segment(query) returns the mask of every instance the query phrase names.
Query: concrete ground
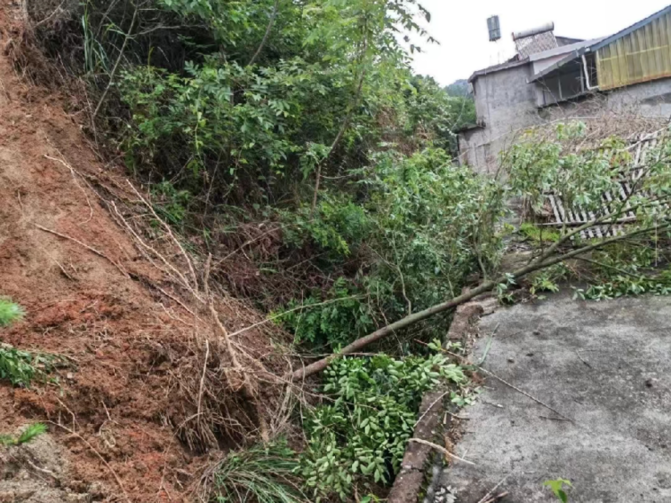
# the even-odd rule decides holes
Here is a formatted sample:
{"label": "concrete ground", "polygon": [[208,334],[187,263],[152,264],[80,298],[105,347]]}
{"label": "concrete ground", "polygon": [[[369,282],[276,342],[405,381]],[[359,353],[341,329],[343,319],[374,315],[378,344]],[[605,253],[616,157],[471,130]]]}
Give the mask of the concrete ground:
{"label": "concrete ground", "polygon": [[[542,485],[545,480],[563,478],[574,483],[569,492],[569,502],[598,503],[671,503],[671,297],[640,297],[601,302],[574,301],[568,295],[556,295],[542,302],[501,309],[480,321],[481,336],[474,351],[474,362],[484,353],[488,336],[498,327],[483,367],[507,382],[555,409],[569,421],[493,377],[487,377],[485,388],[476,403],[460,413],[471,419],[462,423],[466,432],[456,447],[456,454],[477,464],[472,466],[457,462],[442,477],[440,485],[456,489],[456,503],[482,503],[503,492],[510,494],[498,501],[505,503],[529,503],[559,501]],[[486,494],[499,483],[498,488],[485,498]]]}

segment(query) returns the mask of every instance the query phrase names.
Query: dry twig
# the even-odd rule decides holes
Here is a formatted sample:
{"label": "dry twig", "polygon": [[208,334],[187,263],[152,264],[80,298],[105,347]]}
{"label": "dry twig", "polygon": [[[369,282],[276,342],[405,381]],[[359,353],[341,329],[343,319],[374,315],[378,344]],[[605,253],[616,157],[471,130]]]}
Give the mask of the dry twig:
{"label": "dry twig", "polygon": [[469,461],[459,457],[455,455],[442,446],[436,444],[422,439],[416,438],[410,438],[408,442],[413,442],[425,445],[437,450],[450,457],[459,461],[475,466],[475,463]]}
{"label": "dry twig", "polygon": [[500,499],[500,496],[498,496],[493,499],[488,499],[510,476],[512,474],[508,474],[487,493],[486,493],[484,497],[479,500],[478,503],[488,503]]}
{"label": "dry twig", "polygon": [[52,421],[48,421],[49,423],[54,425],[64,430],[76,438],[80,440],[98,457],[115,479],[124,496],[124,498],[128,503],[132,503],[125,489],[121,480],[117,474],[111,466],[99,452],[92,446],[93,445],[75,431],[61,424]]}
{"label": "dry twig", "polygon": [[505,385],[529,398],[544,407],[553,412],[565,420],[575,423],[575,421],[569,418],[558,411],[552,407],[548,405],[524,391],[509,383],[490,371],[487,370],[482,367],[478,367],[480,370],[493,377]]}
{"label": "dry twig", "polygon": [[77,179],[77,175],[82,176],[72,166],[63,159],[59,159],[45,154],[44,157],[50,160],[60,163],[70,170],[74,181],[78,188],[80,189],[86,200],[89,208],[89,216],[87,220],[77,225],[82,225],[89,222],[93,217],[93,208],[89,199],[88,194],[84,188],[78,183]]}
{"label": "dry twig", "polygon": [[[145,199],[128,179],[127,183],[144,204],[151,212],[154,217],[162,226],[179,249],[186,262],[193,279],[192,293],[199,301],[203,302],[203,300],[197,295],[198,287],[197,277],[191,260],[179,240],[176,238],[168,224],[158,216],[152,205]],[[190,284],[185,279],[187,285]]]}
{"label": "dry twig", "polygon": [[440,396],[430,404],[426,410],[419,418],[416,422],[413,428],[416,428],[417,426],[431,410],[437,403],[443,399],[446,395],[450,393],[451,392],[447,391],[443,393]]}
{"label": "dry twig", "polygon": [[209,348],[209,342],[206,338],[205,343],[205,354],[202,373],[200,384],[198,399],[197,416],[200,417],[201,413],[202,400],[207,369],[207,364],[208,362],[210,349]]}
{"label": "dry twig", "polygon": [[74,242],[85,248],[98,256],[107,260],[119,270],[125,277],[129,277],[128,273],[118,264],[106,255],[98,250],[72,237],[47,228],[42,226],[38,224],[34,224],[36,228],[45,232],[52,234],[61,238],[69,240]]}
{"label": "dry twig", "polygon": [[482,503],[494,503],[500,500],[509,495],[509,492],[505,491],[507,492],[503,492],[491,498],[484,502]]}
{"label": "dry twig", "polygon": [[263,411],[255,394],[253,386],[250,380],[249,373],[242,366],[237,358],[237,354],[231,343],[229,333],[221,321],[219,314],[215,308],[213,298],[210,292],[209,284],[209,280],[212,257],[211,253],[208,257],[206,265],[204,286],[210,312],[215,326],[222,335],[227,351],[235,372],[241,377],[243,394],[254,404],[258,421],[261,438],[265,443],[269,442],[270,438],[268,427]]}

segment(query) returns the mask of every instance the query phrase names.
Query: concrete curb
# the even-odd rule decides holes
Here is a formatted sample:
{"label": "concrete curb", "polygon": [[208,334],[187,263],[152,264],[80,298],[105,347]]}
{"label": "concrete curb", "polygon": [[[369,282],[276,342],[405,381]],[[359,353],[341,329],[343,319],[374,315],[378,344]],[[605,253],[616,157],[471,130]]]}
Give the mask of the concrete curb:
{"label": "concrete curb", "polygon": [[[387,499],[388,503],[416,503],[424,484],[426,471],[431,469],[433,450],[428,446],[410,441],[406,449],[399,474],[397,476]],[[419,412],[420,420],[415,428],[413,437],[441,444],[442,434],[449,430],[451,421],[449,415],[447,425],[441,422],[444,409],[438,404],[445,390],[437,389],[425,394],[422,399]],[[446,338],[446,342],[465,341],[481,316],[486,312],[491,312],[491,304],[486,300],[467,303],[458,307]]]}

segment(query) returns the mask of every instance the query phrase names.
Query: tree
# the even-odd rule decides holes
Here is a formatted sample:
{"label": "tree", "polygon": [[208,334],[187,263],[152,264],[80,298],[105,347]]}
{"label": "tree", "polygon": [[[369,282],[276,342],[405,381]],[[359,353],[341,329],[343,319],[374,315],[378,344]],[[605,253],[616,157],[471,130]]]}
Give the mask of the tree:
{"label": "tree", "polygon": [[[296,381],[322,370],[335,358],[355,352],[397,331],[454,308],[500,285],[511,284],[530,274],[587,254],[616,243],[625,243],[642,236],[666,236],[671,229],[671,142],[661,141],[660,146],[647,154],[648,165],[636,166],[624,141],[611,138],[602,141],[595,149],[576,149],[585,139],[587,128],[583,123],[558,124],[555,137],[529,136],[503,156],[504,167],[508,170],[509,182],[501,183],[500,190],[507,193],[506,199],[523,197],[529,206],[540,209],[549,190],[559,191],[568,208],[580,208],[580,212],[591,216],[582,224],[574,229],[564,226],[562,235],[547,248],[541,246],[528,265],[486,281],[459,296],[407,316],[358,339],[335,353],[294,372],[290,377]],[[627,214],[636,213],[636,220],[622,233],[606,237],[615,224]],[[629,195],[604,206],[603,194],[619,194],[623,183],[630,186]],[[599,238],[584,243],[580,238],[581,232],[600,227]]]}

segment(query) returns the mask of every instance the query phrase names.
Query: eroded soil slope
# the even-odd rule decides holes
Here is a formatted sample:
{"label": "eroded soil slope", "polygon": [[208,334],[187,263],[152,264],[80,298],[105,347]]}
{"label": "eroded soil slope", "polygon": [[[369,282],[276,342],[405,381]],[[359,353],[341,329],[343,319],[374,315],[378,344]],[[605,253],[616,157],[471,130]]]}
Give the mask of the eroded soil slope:
{"label": "eroded soil slope", "polygon": [[[131,234],[101,194],[119,193],[129,201],[138,201],[119,169],[102,164],[79,126],[84,117],[66,112],[63,99],[20,79],[6,54],[0,54],[0,295],[9,296],[26,308],[26,320],[0,332],[0,340],[22,349],[65,355],[71,365],[57,370],[58,384],[39,384],[29,389],[14,388],[3,382],[0,386],[0,433],[12,431],[31,421],[50,421],[50,435],[62,448],[71,468],[57,483],[94,501],[181,501],[195,470],[193,459],[175,433],[196,406],[181,402],[179,370],[186,366],[191,346],[195,315],[184,302],[169,300],[178,296],[165,276],[166,265],[148,260]],[[5,53],[18,35],[6,1],[0,5],[0,34]],[[254,321],[254,314],[237,308],[221,311],[224,321],[232,330]],[[194,370],[194,380],[200,380],[200,370]]]}

